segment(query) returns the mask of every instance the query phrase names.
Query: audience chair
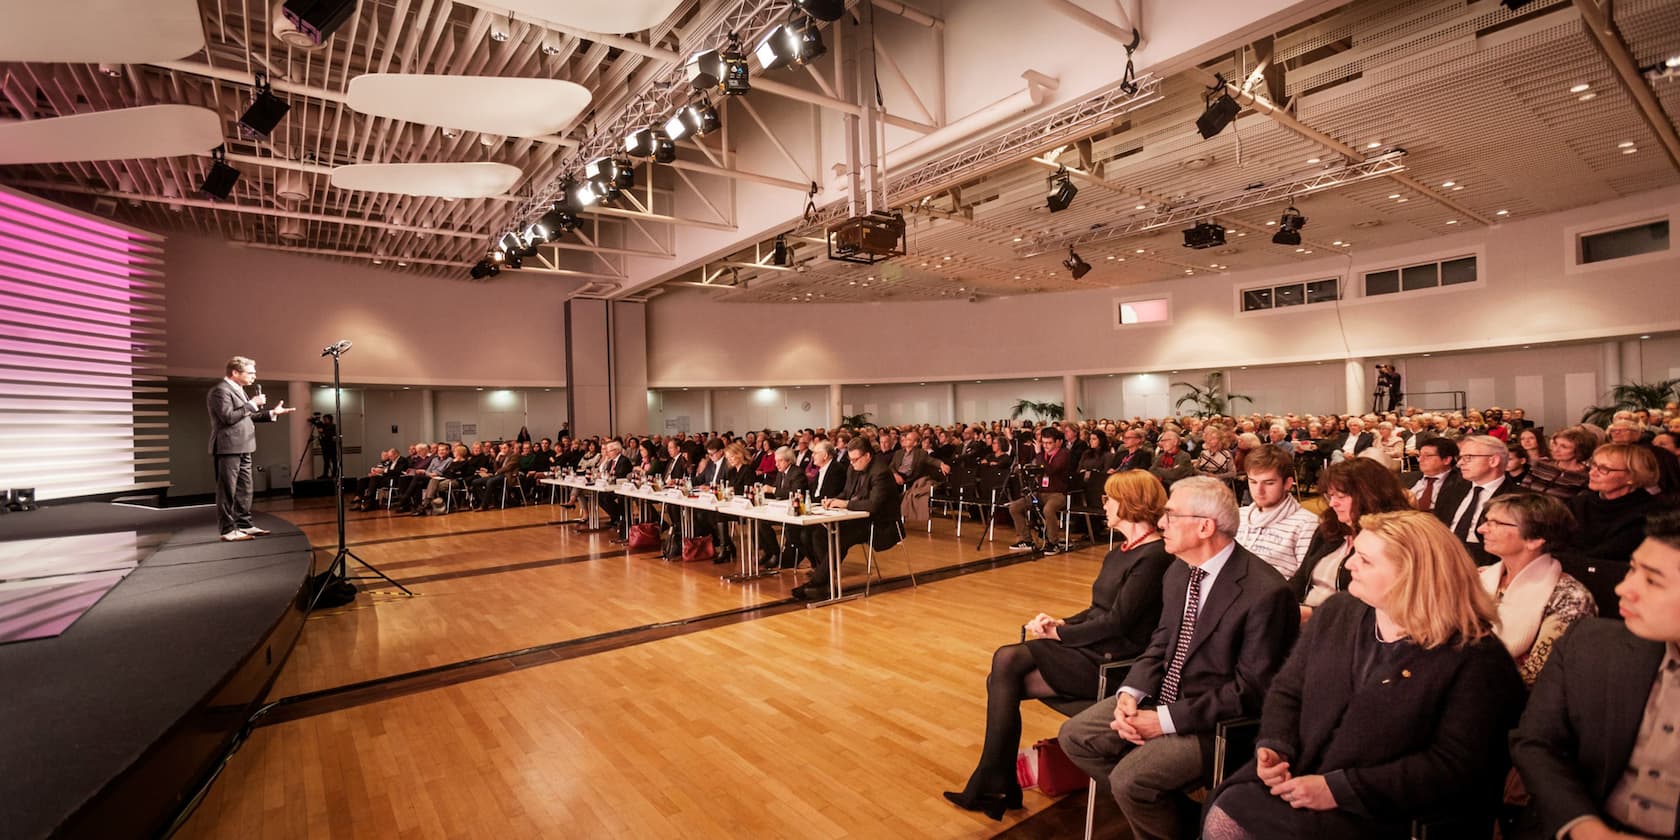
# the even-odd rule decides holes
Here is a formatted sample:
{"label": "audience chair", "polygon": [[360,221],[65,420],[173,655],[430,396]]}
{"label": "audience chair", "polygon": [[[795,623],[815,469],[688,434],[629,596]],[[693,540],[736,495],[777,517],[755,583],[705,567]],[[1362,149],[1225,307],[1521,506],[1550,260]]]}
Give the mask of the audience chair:
{"label": "audience chair", "polygon": [[1558,556],[1563,571],[1580,581],[1590,592],[1595,602],[1599,616],[1621,621],[1618,607],[1619,599],[1614,590],[1627,574],[1630,564],[1626,562],[1574,556]]}
{"label": "audience chair", "polygon": [[[874,526],[871,522],[866,561],[865,596],[869,595],[869,588],[873,580],[878,577],[884,578],[876,561],[876,552],[873,545]],[[893,524],[898,530],[900,544],[905,539],[904,522],[901,519]],[[907,559],[906,564],[913,587],[918,586],[914,571],[914,566]]]}

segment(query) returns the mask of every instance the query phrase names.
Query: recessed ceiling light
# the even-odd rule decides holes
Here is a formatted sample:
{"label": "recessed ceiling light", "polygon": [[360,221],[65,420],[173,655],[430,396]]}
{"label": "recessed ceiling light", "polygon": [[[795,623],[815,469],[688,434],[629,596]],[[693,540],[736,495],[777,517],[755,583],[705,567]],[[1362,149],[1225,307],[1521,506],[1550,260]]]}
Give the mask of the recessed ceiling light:
{"label": "recessed ceiling light", "polygon": [[1630,148],[1636,145],[1633,141],[1623,141],[1618,144],[1618,148]]}
{"label": "recessed ceiling light", "polygon": [[1142,210],[1147,209],[1147,204],[1139,204],[1135,206],[1135,210]]}
{"label": "recessed ceiling light", "polygon": [[1311,254],[1314,252],[1310,249],[1306,249],[1303,253],[1307,254]]}
{"label": "recessed ceiling light", "polygon": [[1116,255],[1108,255],[1106,259],[1111,261],[1116,259]]}
{"label": "recessed ceiling light", "polygon": [[1432,356],[1432,353],[1423,353],[1422,355],[1426,357]]}
{"label": "recessed ceiling light", "polygon": [[1321,159],[1317,157],[1312,157],[1305,160],[1309,164],[1317,164],[1321,162]]}
{"label": "recessed ceiling light", "polygon": [[1367,144],[1367,149],[1377,149],[1381,145],[1379,141],[1372,141]]}
{"label": "recessed ceiling light", "polygon": [[1496,215],[1501,216],[1505,216],[1509,214],[1509,211],[1505,209],[1500,209],[1502,210],[1497,211]]}
{"label": "recessed ceiling light", "polygon": [[1647,334],[1648,335],[1641,335],[1638,337],[1642,340],[1648,340],[1652,337],[1651,336]]}
{"label": "recessed ceiling light", "polygon": [[1639,150],[1636,148],[1628,148],[1622,150],[1623,155],[1634,154]]}
{"label": "recessed ceiling light", "polygon": [[1452,188],[1453,191],[1460,191],[1464,189],[1463,185],[1457,185]]}
{"label": "recessed ceiling light", "polygon": [[1016,274],[1018,275],[1014,275],[1013,279],[1018,280],[1022,279],[1020,275]]}
{"label": "recessed ceiling light", "polygon": [[1334,245],[1339,246],[1344,244],[1342,240],[1336,240],[1331,243]]}
{"label": "recessed ceiling light", "polygon": [[408,262],[404,261],[398,261],[397,265],[400,267],[408,267]]}
{"label": "recessed ceiling light", "polygon": [[1401,195],[1396,193],[1397,194],[1389,194],[1387,197],[1392,200],[1393,199],[1397,199],[1401,198]]}
{"label": "recessed ceiling light", "polygon": [[1276,223],[1276,221],[1268,221],[1264,224],[1267,226],[1274,226]]}
{"label": "recessed ceiling light", "polygon": [[1193,269],[1187,269],[1189,268],[1185,269],[1185,274],[1189,275],[1193,273]]}
{"label": "recessed ceiling light", "polygon": [[1145,249],[1135,249],[1135,253],[1140,254],[1141,254],[1145,253]]}
{"label": "recessed ceiling light", "polygon": [[867,287],[870,285],[869,282],[865,282],[861,284],[862,286]]}
{"label": "recessed ceiling light", "polygon": [[855,286],[857,282],[857,281],[853,280],[852,281],[848,281],[848,285],[851,286]]}
{"label": "recessed ceiling light", "polygon": [[1123,257],[1118,257],[1117,261],[1121,261],[1122,262],[1126,260],[1126,258],[1122,256]]}
{"label": "recessed ceiling light", "polygon": [[384,262],[384,260],[380,258],[372,258],[372,264],[377,265],[382,265]]}
{"label": "recessed ceiling light", "polygon": [[1456,219],[1450,219],[1446,220],[1445,224],[1450,225],[1455,225],[1458,223]]}
{"label": "recessed ceiling light", "polygon": [[1589,91],[1580,95],[1577,101],[1583,102],[1590,101],[1598,95],[1594,92]]}
{"label": "recessed ceiling light", "polygon": [[1017,236],[1013,238],[1013,242],[1018,242],[1016,243],[1023,241],[1022,237]]}
{"label": "recessed ceiling light", "polygon": [[1397,203],[1405,203],[1409,201],[1409,198],[1404,197],[1397,199]]}
{"label": "recessed ceiling light", "polygon": [[1590,84],[1586,83],[1578,83],[1569,88],[1569,93],[1579,94],[1588,91],[1590,88]]}
{"label": "recessed ceiling light", "polygon": [[1449,188],[1454,186],[1455,182],[1450,180],[1443,182],[1441,186]]}
{"label": "recessed ceiling light", "polygon": [[1240,237],[1246,236],[1246,232],[1242,231],[1238,231],[1236,235]]}
{"label": "recessed ceiling light", "polygon": [[1303,247],[1297,247],[1296,250],[1297,253],[1304,253],[1306,249]]}

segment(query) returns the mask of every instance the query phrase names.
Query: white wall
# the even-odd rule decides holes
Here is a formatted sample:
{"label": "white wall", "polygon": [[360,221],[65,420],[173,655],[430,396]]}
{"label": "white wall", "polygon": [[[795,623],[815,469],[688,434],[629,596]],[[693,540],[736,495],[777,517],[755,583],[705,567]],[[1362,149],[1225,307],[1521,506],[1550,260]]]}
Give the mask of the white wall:
{"label": "white wall", "polygon": [[[738,434],[757,429],[787,430],[827,426],[827,389],[823,387],[779,387],[717,390],[713,392],[713,430],[733,430]],[[697,422],[692,429],[701,430]]]}
{"label": "white wall", "polygon": [[[214,467],[208,450],[210,426],[206,401],[208,390],[216,384],[216,380],[172,380],[167,383],[170,459],[169,470],[170,496],[182,496],[215,493]],[[281,422],[255,424],[257,446],[253,466],[282,468],[273,472],[289,478],[294,463],[288,463],[287,424],[299,418],[294,413]],[[265,380],[265,392],[285,395],[288,383]]]}
{"label": "white wall", "polygon": [[566,389],[531,390],[484,389],[480,390],[438,390],[433,392],[435,401],[435,425],[431,430],[430,440],[450,440],[451,424],[460,424],[460,439],[467,444],[477,441],[514,439],[524,427],[533,440],[555,436],[564,418]]}
{"label": "white wall", "polygon": [[212,239],[180,234],[167,240],[168,372],[174,376],[220,377],[227,357],[237,354],[256,359],[262,379],[331,382],[332,368],[320,349],[340,339],[352,339],[355,347],[341,360],[345,383],[522,387],[564,386],[561,303],[576,281],[534,273],[504,272],[487,283],[470,282],[461,276],[423,277],[316,257],[237,247]]}

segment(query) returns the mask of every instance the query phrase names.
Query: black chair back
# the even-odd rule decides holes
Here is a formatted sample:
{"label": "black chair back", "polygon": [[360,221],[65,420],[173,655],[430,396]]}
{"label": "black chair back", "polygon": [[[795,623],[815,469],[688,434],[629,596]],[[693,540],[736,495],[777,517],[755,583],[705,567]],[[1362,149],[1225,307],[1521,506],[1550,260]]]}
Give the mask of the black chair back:
{"label": "black chair back", "polygon": [[1599,616],[1620,621],[1619,599],[1614,590],[1628,572],[1630,564],[1626,562],[1577,556],[1560,556],[1559,561],[1564,571],[1581,582],[1593,596]]}

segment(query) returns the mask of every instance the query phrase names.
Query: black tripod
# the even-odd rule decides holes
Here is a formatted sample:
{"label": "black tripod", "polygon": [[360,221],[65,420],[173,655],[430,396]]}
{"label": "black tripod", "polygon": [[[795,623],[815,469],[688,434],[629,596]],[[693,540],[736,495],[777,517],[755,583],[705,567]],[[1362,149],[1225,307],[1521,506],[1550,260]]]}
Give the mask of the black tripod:
{"label": "black tripod", "polygon": [[[381,579],[410,597],[414,593],[355,554],[347,548],[345,505],[343,482],[343,452],[341,427],[335,423],[334,428],[336,465],[338,476],[334,478],[337,533],[338,544],[336,553],[327,570],[315,579],[315,591],[310,600],[308,611],[312,611],[328,587],[335,582]],[[340,356],[351,348],[351,342],[345,339],[323,350],[323,355],[330,355],[333,360],[333,385],[335,417],[342,417],[341,401]],[[347,562],[353,559],[372,575],[347,576]]]}

